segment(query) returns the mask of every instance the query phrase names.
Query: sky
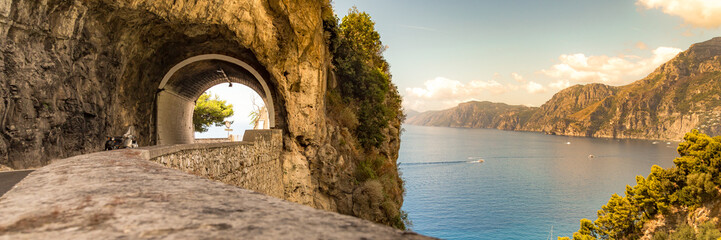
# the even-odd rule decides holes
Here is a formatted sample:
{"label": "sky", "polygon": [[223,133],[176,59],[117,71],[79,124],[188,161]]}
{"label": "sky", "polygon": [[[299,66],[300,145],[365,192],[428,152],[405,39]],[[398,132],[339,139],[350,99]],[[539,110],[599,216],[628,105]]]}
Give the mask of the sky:
{"label": "sky", "polygon": [[721,35],[721,0],[526,0],[452,0],[442,1],[418,0],[333,0],[332,4],[337,15],[342,18],[352,6],[371,15],[382,42],[389,48],[383,53],[391,68],[393,80],[404,99],[404,108],[419,111],[446,109],[471,100],[499,102],[532,106],[540,106],[560,90],[575,84],[602,83],[619,86],[641,79],[694,43],[702,42]]}
{"label": "sky", "polygon": [[[560,90],[575,84],[602,83],[616,86],[624,85],[643,78],[656,68],[693,44],[721,36],[721,0],[457,0],[332,0],[335,13],[342,18],[352,6],[371,15],[382,42],[389,48],[383,53],[391,68],[392,79],[404,99],[404,109],[423,111],[446,109],[471,100],[499,102],[517,105],[540,106]],[[234,122],[231,134],[242,135],[245,129],[251,128],[248,115],[251,110],[249,103],[252,96],[260,98],[254,91],[240,84],[234,84],[232,88],[222,84],[208,90],[234,105],[235,115],[229,119]],[[211,127],[208,133],[195,133],[198,138],[227,137],[224,127]]]}

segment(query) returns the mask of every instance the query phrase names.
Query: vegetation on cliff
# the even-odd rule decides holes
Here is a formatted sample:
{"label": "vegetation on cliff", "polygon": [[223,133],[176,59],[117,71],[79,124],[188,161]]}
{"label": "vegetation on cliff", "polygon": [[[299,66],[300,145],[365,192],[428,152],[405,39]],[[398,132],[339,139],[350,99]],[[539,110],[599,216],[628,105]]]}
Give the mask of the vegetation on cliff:
{"label": "vegetation on cliff", "polygon": [[341,127],[353,133],[351,139],[345,139],[339,143],[339,149],[357,149],[349,154],[354,161],[356,183],[369,198],[368,203],[372,206],[379,206],[386,218],[378,218],[362,215],[360,216],[405,230],[406,214],[400,211],[404,192],[402,179],[399,177],[396,163],[399,144],[398,134],[404,115],[401,109],[401,98],[396,87],[391,81],[389,66],[382,54],[385,48],[380,39],[379,33],[375,31],[373,22],[368,14],[353,8],[340,20],[334,16],[324,16],[324,26],[326,31],[337,83],[329,87],[327,95],[327,113]]}
{"label": "vegetation on cliff", "polygon": [[[579,231],[573,234],[573,240],[606,239],[638,239],[645,235],[659,239],[718,239],[721,235],[718,229],[719,220],[715,217],[705,217],[699,221],[688,223],[698,226],[690,231],[686,223],[678,223],[675,228],[666,219],[672,219],[675,214],[686,220],[687,213],[694,213],[697,209],[706,207],[719,197],[721,182],[721,136],[711,137],[701,133],[697,130],[693,130],[684,136],[685,142],[680,143],[677,150],[681,157],[674,159],[675,166],[668,169],[653,165],[649,177],[637,176],[635,186],[626,186],[625,197],[614,193],[608,202],[597,212],[598,218],[594,221],[586,219],[581,219]],[[657,225],[663,220],[663,227],[649,230],[651,225]],[[652,220],[655,224],[649,224]],[[680,235],[692,238],[686,238]]]}
{"label": "vegetation on cliff", "polygon": [[196,132],[207,132],[209,127],[212,125],[219,126],[223,126],[224,120],[228,117],[233,116],[233,104],[226,104],[226,101],[219,99],[217,95],[212,96],[208,93],[204,93],[196,100],[193,115],[193,127]]}
{"label": "vegetation on cliff", "polygon": [[331,94],[340,94],[342,98],[342,103],[351,108],[356,115],[358,122],[356,127],[354,123],[349,127],[355,127],[358,139],[364,148],[377,147],[387,138],[381,131],[388,126],[390,121],[402,115],[400,108],[401,99],[395,86],[390,79],[389,66],[382,54],[385,48],[380,40],[380,36],[374,29],[374,24],[369,15],[354,8],[342,20],[338,26],[334,29],[336,38],[331,39],[333,59],[338,81],[338,89],[331,89]]}

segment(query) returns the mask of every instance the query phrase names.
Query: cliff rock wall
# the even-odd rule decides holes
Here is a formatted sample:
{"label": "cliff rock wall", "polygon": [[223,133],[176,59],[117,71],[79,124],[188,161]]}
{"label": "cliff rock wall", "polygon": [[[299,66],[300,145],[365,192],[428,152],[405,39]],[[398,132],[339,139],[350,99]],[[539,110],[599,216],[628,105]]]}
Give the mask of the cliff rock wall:
{"label": "cliff rock wall", "polygon": [[540,111],[535,114],[531,124],[527,125],[524,130],[545,132],[554,134],[616,138],[635,138],[679,140],[692,129],[698,129],[711,135],[721,135],[721,38],[715,38],[708,41],[696,44],[661,66],[645,78],[625,86],[615,87],[598,84],[571,87],[560,92],[542,106]]}
{"label": "cliff rock wall", "polygon": [[[296,1],[280,0],[255,1],[163,0],[7,0],[0,3],[0,91],[3,101],[0,105],[0,165],[18,169],[43,166],[51,160],[101,150],[105,137],[124,133],[129,126],[136,126],[141,147],[154,144],[155,100],[156,92],[161,80],[171,67],[187,58],[204,54],[220,54],[239,59],[247,63],[268,81],[276,109],[276,128],[283,130],[283,150],[280,154],[283,171],[283,198],[318,208],[354,215],[352,194],[361,187],[352,183],[352,167],[347,166],[340,151],[331,144],[331,135],[335,128],[325,115],[326,80],[331,63],[321,13],[331,11],[328,1]],[[369,219],[383,220],[385,215],[373,214]]]}
{"label": "cliff rock wall", "polygon": [[404,123],[415,125],[441,126],[448,127],[483,128],[494,128],[506,130],[517,130],[524,126],[530,116],[535,112],[536,108],[521,106],[514,106],[501,103],[481,102],[473,101],[459,104],[456,108],[439,111],[419,113],[408,118]]}

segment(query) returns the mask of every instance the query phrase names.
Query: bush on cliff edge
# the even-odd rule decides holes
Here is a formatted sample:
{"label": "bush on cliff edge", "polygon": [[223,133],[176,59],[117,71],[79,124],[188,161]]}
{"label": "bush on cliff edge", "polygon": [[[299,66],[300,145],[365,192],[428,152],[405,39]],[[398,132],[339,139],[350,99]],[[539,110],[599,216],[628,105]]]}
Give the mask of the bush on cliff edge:
{"label": "bush on cliff edge", "polygon": [[[674,160],[675,166],[667,169],[654,165],[648,177],[636,176],[636,186],[626,186],[625,196],[613,195],[607,204],[597,211],[598,218],[593,222],[587,219],[582,219],[579,231],[573,234],[573,240],[616,239],[637,239],[644,235],[643,228],[645,223],[656,218],[659,214],[666,215],[683,210],[690,212],[710,202],[719,197],[719,187],[721,183],[721,136],[710,137],[694,129],[685,135],[684,142],[680,143],[677,149],[680,156]],[[716,224],[712,221],[702,225],[706,227],[697,229],[699,236],[716,236],[716,231],[709,229]],[[659,239],[666,239],[667,235],[672,240],[681,233],[673,233],[689,230],[678,225],[676,231],[662,232],[655,232]],[[570,239],[566,237],[558,239]]]}
{"label": "bush on cliff edge", "polygon": [[356,182],[359,187],[370,181],[379,181],[383,184],[376,184],[371,186],[380,186],[383,198],[377,203],[387,218],[379,222],[404,230],[407,222],[407,215],[400,210],[404,192],[402,180],[399,176],[396,161],[397,151],[390,143],[399,141],[397,132],[390,131],[391,128],[399,129],[404,116],[401,107],[401,98],[396,87],[392,82],[388,64],[382,56],[385,47],[380,40],[380,34],[375,31],[373,22],[368,14],[353,7],[341,21],[332,12],[324,16],[324,26],[328,39],[328,43],[337,82],[336,87],[329,87],[326,100],[328,116],[340,126],[352,132],[356,139],[346,142],[362,149],[363,153],[354,156]]}

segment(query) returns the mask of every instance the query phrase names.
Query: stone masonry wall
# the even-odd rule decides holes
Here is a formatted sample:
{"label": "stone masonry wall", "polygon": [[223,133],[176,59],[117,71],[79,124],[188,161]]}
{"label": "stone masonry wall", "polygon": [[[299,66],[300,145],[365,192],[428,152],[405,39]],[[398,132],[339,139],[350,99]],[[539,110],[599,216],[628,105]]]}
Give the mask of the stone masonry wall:
{"label": "stone masonry wall", "polygon": [[227,142],[231,142],[230,139],[226,138],[203,138],[201,139],[196,139],[195,138],[194,143],[218,143]]}
{"label": "stone masonry wall", "polygon": [[256,136],[252,141],[217,143],[189,144],[166,146],[159,146],[148,148],[150,156],[148,156],[149,160],[162,164],[162,165],[207,178],[262,193],[273,197],[284,198],[284,194],[282,165],[280,161],[280,154],[282,150],[282,138],[280,130],[247,130],[246,135]]}
{"label": "stone masonry wall", "polygon": [[432,238],[387,227],[357,218],[315,209],[177,171],[146,160],[153,149],[123,149],[82,155],[56,161],[31,173],[0,199],[0,240],[11,239],[228,239],[428,239]]}

